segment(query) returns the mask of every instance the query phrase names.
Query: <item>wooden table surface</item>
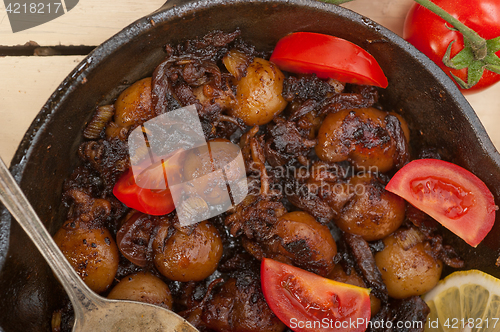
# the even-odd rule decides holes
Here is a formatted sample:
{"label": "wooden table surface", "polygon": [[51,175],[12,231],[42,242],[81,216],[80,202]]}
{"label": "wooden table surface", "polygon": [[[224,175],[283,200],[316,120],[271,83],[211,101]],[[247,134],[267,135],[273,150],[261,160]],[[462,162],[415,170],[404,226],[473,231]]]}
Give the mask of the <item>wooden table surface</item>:
{"label": "wooden table surface", "polygon": [[[67,75],[84,57],[84,55],[69,56],[53,55],[51,56],[10,56],[0,57],[0,156],[8,165],[12,158],[20,141],[36,115],[48,98]],[[97,46],[129,24],[161,7],[165,0],[134,1],[130,0],[80,0],[76,7],[59,18],[34,28],[16,33],[12,32],[3,2],[0,2],[0,47],[9,46],[24,45],[29,42],[36,42],[39,46],[78,45]],[[404,18],[413,0],[355,0],[343,6],[370,18],[402,36]],[[468,100],[477,113],[496,147],[500,148],[500,132],[497,128],[500,124],[500,83],[482,92],[467,96]]]}

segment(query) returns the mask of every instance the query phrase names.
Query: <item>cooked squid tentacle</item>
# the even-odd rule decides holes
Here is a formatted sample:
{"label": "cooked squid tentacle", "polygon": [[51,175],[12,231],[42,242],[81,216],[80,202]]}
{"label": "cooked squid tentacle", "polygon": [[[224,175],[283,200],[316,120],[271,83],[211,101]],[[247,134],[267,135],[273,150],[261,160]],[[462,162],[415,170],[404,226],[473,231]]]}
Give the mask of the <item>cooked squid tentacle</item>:
{"label": "cooked squid tentacle", "polygon": [[236,332],[240,331],[255,332],[267,331],[272,332],[281,332],[285,330],[285,326],[275,315],[269,307],[262,293],[260,279],[255,265],[242,270],[233,272],[229,276],[223,283],[214,288],[212,295],[204,305],[203,309],[200,316],[201,323],[199,327],[204,327],[211,330],[218,331]]}
{"label": "cooked squid tentacle", "polygon": [[258,194],[264,197],[273,195],[280,196],[280,194],[270,189],[270,178],[267,171],[265,163],[266,163],[266,158],[264,152],[264,135],[257,135],[259,130],[259,126],[254,126],[247,132],[240,137],[240,146],[243,156],[245,162],[245,166],[248,174],[258,177],[258,181],[260,181],[260,188]]}
{"label": "cooked squid tentacle", "polygon": [[393,139],[395,143],[396,149],[394,156],[394,166],[397,170],[401,168],[410,161],[409,148],[409,137],[405,133],[403,126],[407,124],[402,123],[403,120],[395,116],[396,115],[389,114],[385,119],[387,129],[389,133]]}
{"label": "cooked squid tentacle", "polygon": [[[167,56],[163,62],[154,70],[152,81],[152,103],[155,114],[159,115],[186,105],[182,104],[180,96],[176,96],[175,88],[178,83],[185,82],[194,82],[199,86],[210,81],[205,74],[210,72],[215,79],[215,87],[221,88],[220,71],[215,64],[216,60],[221,58],[228,50],[228,45],[232,43],[242,33],[238,30],[228,33],[216,30],[199,39],[191,40],[184,45],[175,47],[171,45],[166,45]],[[194,96],[191,90],[191,96]],[[198,103],[198,107],[202,106]]]}
{"label": "cooked squid tentacle", "polygon": [[318,161],[313,163],[306,172],[298,173],[293,177],[286,178],[286,198],[296,207],[311,214],[321,223],[326,224],[338,218],[342,208],[351,200],[355,193],[350,188],[344,179],[347,175],[345,170],[337,164]]}
{"label": "cooked squid tentacle", "polygon": [[[405,322],[411,322],[413,323],[411,328],[406,328],[398,329],[399,331],[410,332],[424,332],[430,309],[423,299],[419,296],[414,296],[401,300],[391,300],[389,304],[384,306],[372,319],[372,322],[384,322],[388,325],[393,326],[403,326]],[[375,328],[376,324],[370,324],[370,326],[365,332],[373,332],[388,331],[387,329]]]}
{"label": "cooked squid tentacle", "polygon": [[234,236],[244,235],[247,239],[254,239],[258,241],[268,240],[273,234],[271,231],[273,227],[277,222],[279,217],[283,216],[287,211],[281,202],[274,200],[270,197],[257,196],[253,195],[248,195],[236,208],[234,213],[225,218],[225,224],[229,227],[230,233]]}
{"label": "cooked squid tentacle", "polygon": [[157,66],[152,76],[152,106],[154,111],[156,115],[160,115],[165,113],[170,110],[181,107],[178,101],[174,98],[174,94],[172,89],[172,85],[168,78],[168,73],[167,69],[171,67],[174,60],[168,59]]}
{"label": "cooked squid tentacle", "polygon": [[86,127],[82,135],[87,139],[98,139],[102,131],[106,126],[109,121],[111,120],[114,115],[115,111],[114,105],[106,105],[97,107],[95,112],[91,120]]}
{"label": "cooked squid tentacle", "polygon": [[109,140],[89,141],[82,143],[79,147],[78,151],[80,159],[88,163],[90,167],[97,171],[106,184],[105,193],[111,192],[113,186],[120,175],[129,168],[130,163],[127,143],[120,139],[111,139]]}
{"label": "cooked squid tentacle", "polygon": [[243,238],[243,245],[256,259],[261,259],[265,257],[272,258],[283,262],[297,266],[320,275],[325,276],[331,272],[334,266],[333,259],[337,252],[337,247],[328,227],[317,222],[310,214],[300,211],[293,211],[285,214],[277,219],[270,232],[271,237],[267,239],[262,239],[250,240],[247,238]]}
{"label": "cooked squid tentacle", "polygon": [[309,152],[317,143],[317,139],[309,139],[306,135],[308,134],[302,132],[295,122],[289,121],[279,117],[274,119],[274,123],[268,125],[266,139],[264,149],[267,160],[272,167],[282,166],[295,159],[297,159],[301,156],[305,157]]}
{"label": "cooked squid tentacle", "polygon": [[101,226],[111,213],[112,211],[112,206],[110,201],[102,198],[94,198],[85,192],[76,188],[72,188],[64,193],[64,197],[71,199],[74,203],[70,211],[69,219],[76,219],[80,222],[84,223],[89,226]]}
{"label": "cooked squid tentacle", "polygon": [[387,288],[383,281],[381,273],[376,263],[373,255],[368,244],[361,236],[344,233],[343,240],[354,257],[356,265],[368,287],[370,287],[375,296],[380,299],[383,303],[387,303],[388,299],[388,293]]}

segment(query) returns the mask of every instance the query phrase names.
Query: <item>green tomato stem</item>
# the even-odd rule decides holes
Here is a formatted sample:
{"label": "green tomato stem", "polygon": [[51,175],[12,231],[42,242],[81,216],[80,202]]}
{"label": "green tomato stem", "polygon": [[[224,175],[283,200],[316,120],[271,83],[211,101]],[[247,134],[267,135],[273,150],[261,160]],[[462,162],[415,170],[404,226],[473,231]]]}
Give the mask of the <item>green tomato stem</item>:
{"label": "green tomato stem", "polygon": [[354,0],[319,0],[322,2],[329,3],[333,4],[338,5],[352,1]]}
{"label": "green tomato stem", "polygon": [[468,41],[473,53],[476,60],[482,60],[486,57],[487,53],[487,44],[485,39],[479,36],[475,31],[471,29],[451,15],[440,7],[435,4],[429,0],[413,0],[422,6],[426,8],[432,12],[437,15],[450,24],[460,32]]}

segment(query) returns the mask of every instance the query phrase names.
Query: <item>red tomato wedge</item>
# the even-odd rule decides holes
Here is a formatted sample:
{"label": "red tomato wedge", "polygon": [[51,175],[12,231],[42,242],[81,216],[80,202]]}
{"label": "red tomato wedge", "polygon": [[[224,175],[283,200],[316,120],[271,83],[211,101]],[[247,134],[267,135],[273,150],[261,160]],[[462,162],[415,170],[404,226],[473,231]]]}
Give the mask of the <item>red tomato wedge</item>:
{"label": "red tomato wedge", "polygon": [[132,169],[130,169],[125,173],[124,173],[114,186],[113,193],[117,199],[129,207],[150,215],[162,215],[167,214],[173,211],[175,207],[169,188],[163,189],[148,189],[140,187],[135,182]]}
{"label": "red tomato wedge", "polygon": [[429,215],[458,236],[475,248],[486,236],[493,226],[495,219],[495,212],[498,208],[495,204],[493,195],[483,182],[475,175],[461,167],[445,161],[433,159],[421,159],[410,162],[398,171],[386,186],[386,190],[398,195],[416,207]]}
{"label": "red tomato wedge", "polygon": [[159,157],[152,153],[147,155],[152,159],[145,159],[137,165],[133,165],[129,170],[122,175],[113,188],[113,193],[117,199],[129,207],[150,215],[164,215],[170,213],[175,209],[175,205],[172,196],[171,190],[168,185],[168,179],[174,180],[178,184],[181,180],[185,154],[183,149],[179,149],[169,154]]}
{"label": "red tomato wedge", "polygon": [[371,314],[369,289],[362,288],[321,277],[313,273],[270,259],[264,258],[261,265],[261,282],[264,295],[269,306],[278,318],[295,332],[305,332],[313,331],[317,332],[328,331],[365,331]]}
{"label": "red tomato wedge", "polygon": [[384,88],[388,87],[388,81],[380,66],[373,56],[360,47],[344,39],[324,34],[307,32],[297,32],[288,35],[279,40],[271,56],[270,61],[276,64],[280,69],[294,73],[305,74],[315,74],[320,78],[324,79],[331,78],[344,82],[366,85],[372,85]]}

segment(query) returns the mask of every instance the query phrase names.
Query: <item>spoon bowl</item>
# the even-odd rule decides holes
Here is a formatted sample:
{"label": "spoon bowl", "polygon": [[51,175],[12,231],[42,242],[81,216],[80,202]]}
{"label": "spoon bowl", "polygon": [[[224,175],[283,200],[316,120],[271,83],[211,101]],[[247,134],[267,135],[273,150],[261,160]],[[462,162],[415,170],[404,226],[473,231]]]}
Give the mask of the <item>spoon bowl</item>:
{"label": "spoon bowl", "polygon": [[73,305],[76,318],[72,332],[85,332],[89,331],[100,332],[129,331],[146,332],[151,331],[174,332],[192,332],[199,331],[181,317],[170,310],[149,304],[137,302],[106,299],[94,293],[77,274],[61,252],[15,181],[1,158],[0,159],[0,200],[19,223],[34,243],[56,275],[66,291]]}
{"label": "spoon bowl", "polygon": [[80,307],[81,313],[75,312],[75,324],[72,332],[83,331],[106,332],[111,331],[132,331],[151,332],[156,331],[187,332],[197,331],[192,325],[171,311],[153,305],[137,302],[117,300],[110,300],[94,295],[91,307],[83,306]]}

